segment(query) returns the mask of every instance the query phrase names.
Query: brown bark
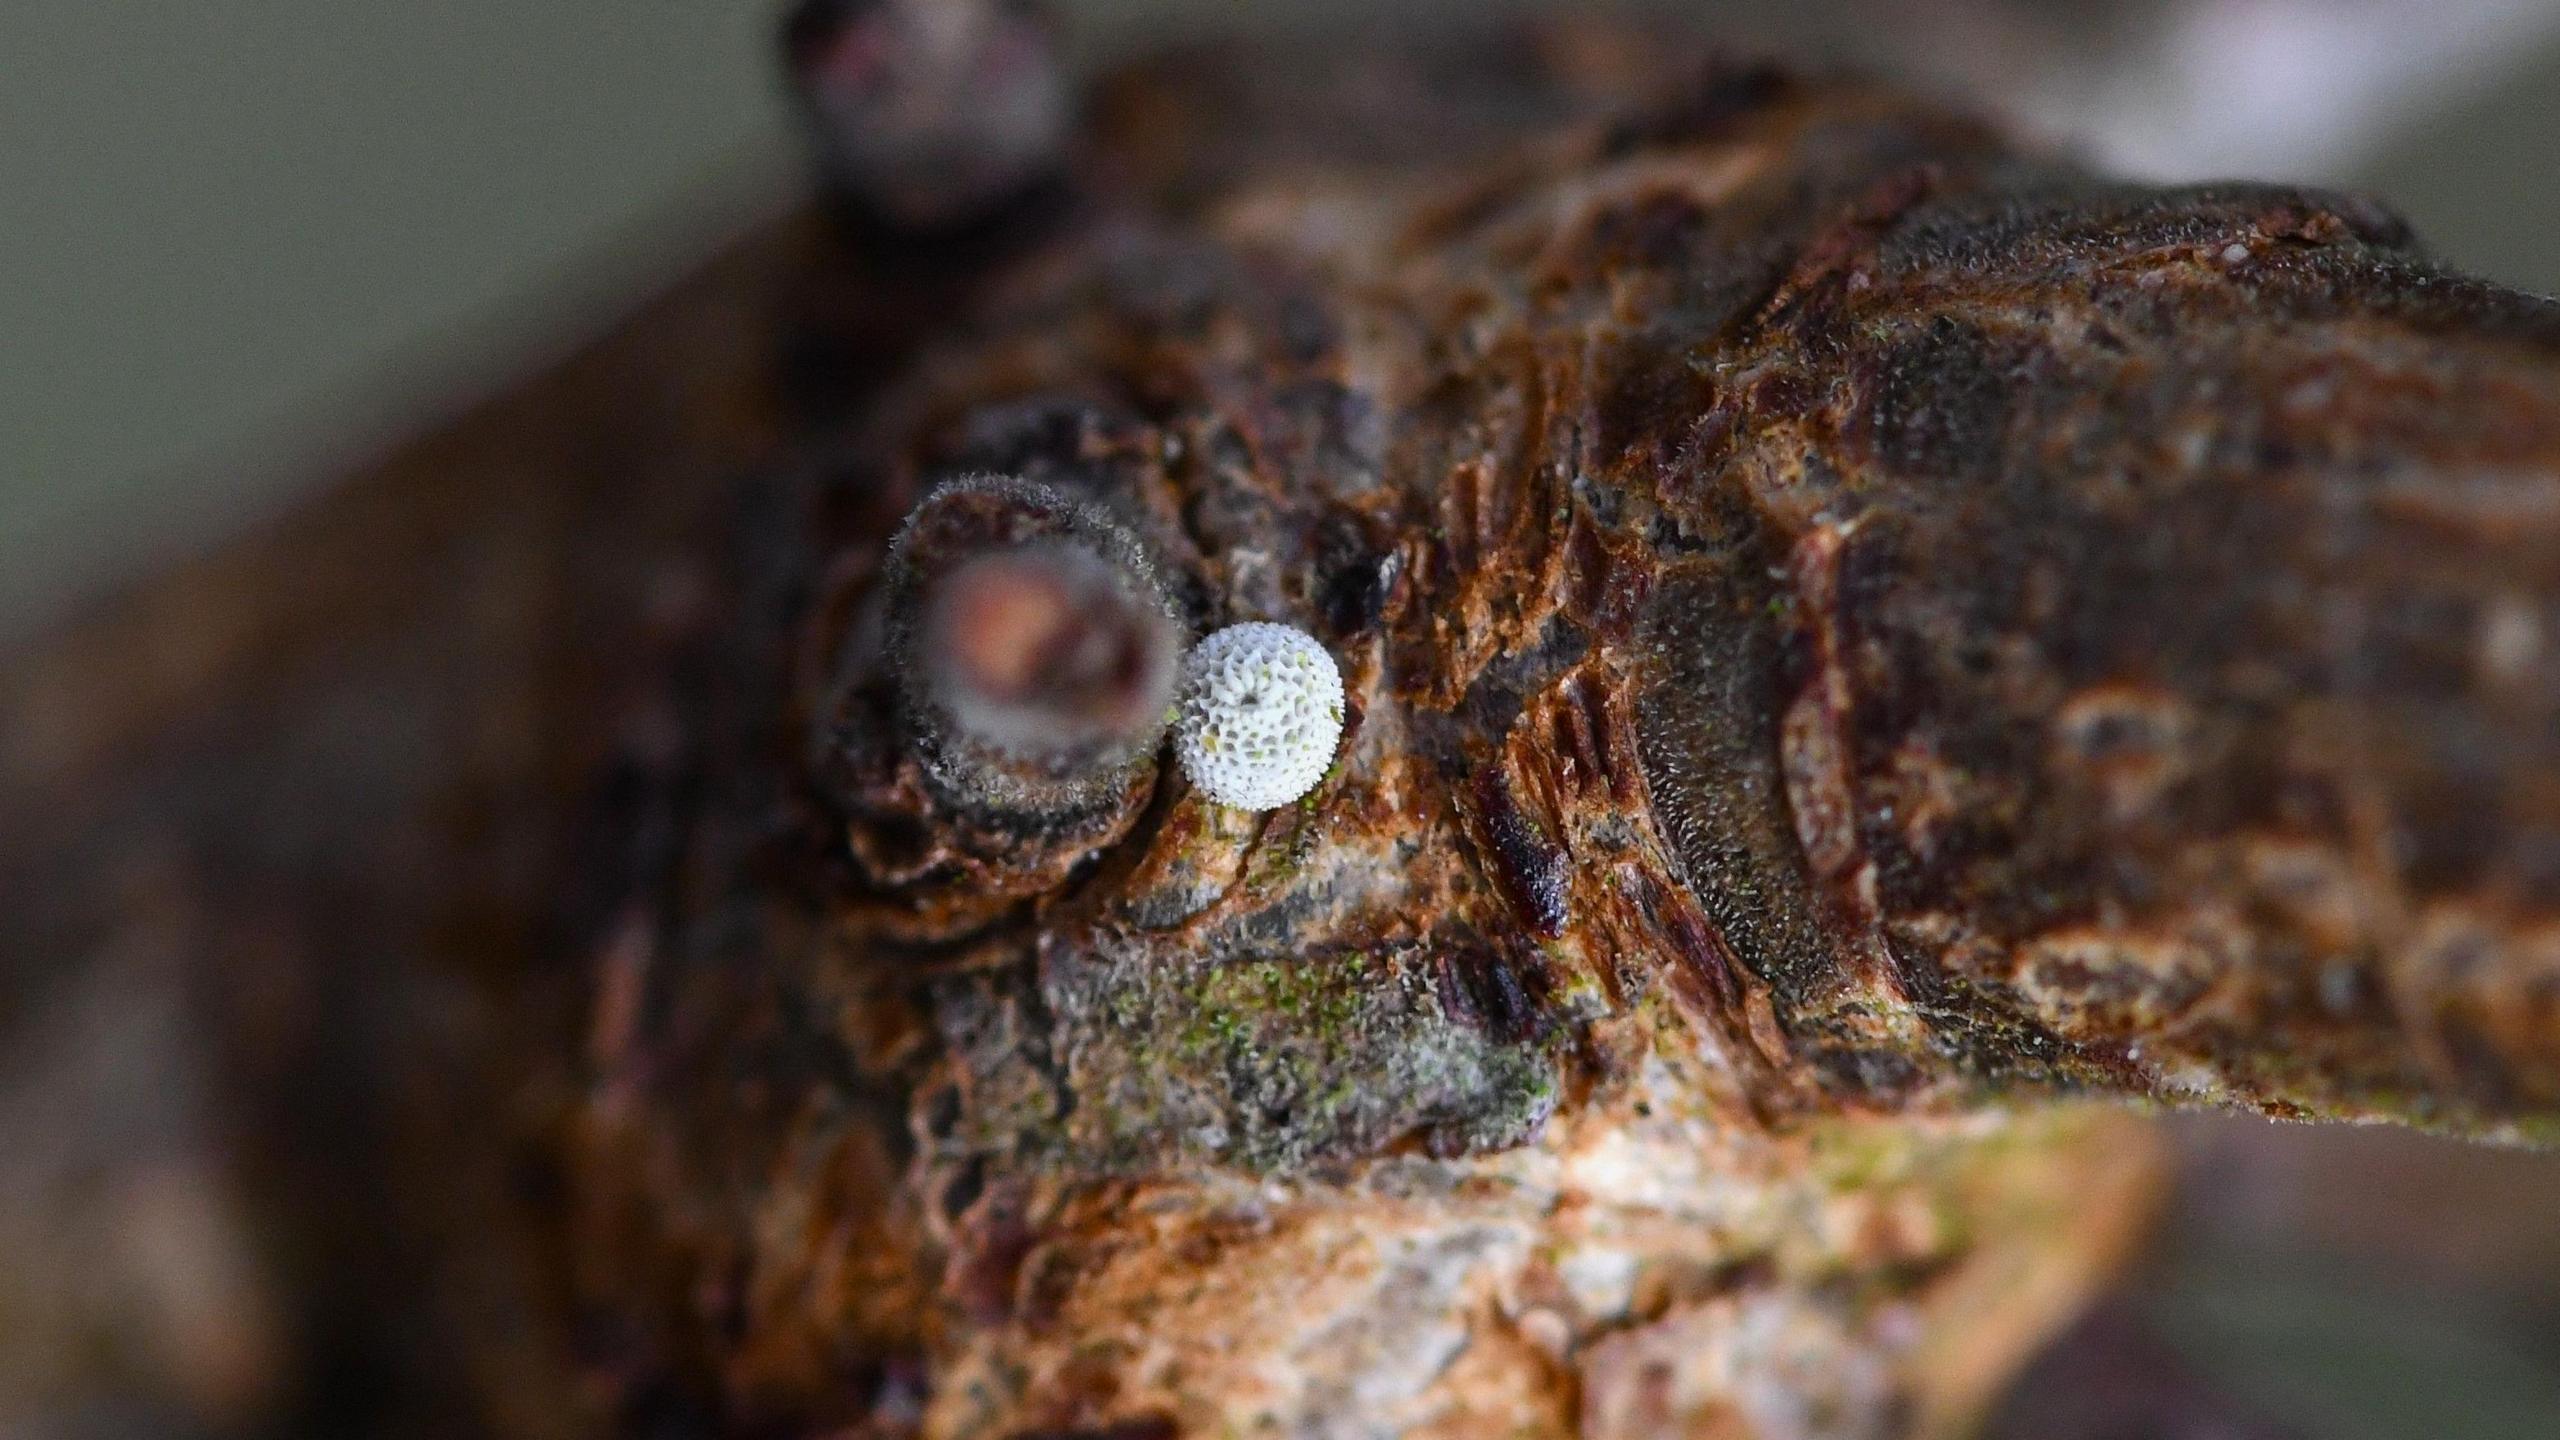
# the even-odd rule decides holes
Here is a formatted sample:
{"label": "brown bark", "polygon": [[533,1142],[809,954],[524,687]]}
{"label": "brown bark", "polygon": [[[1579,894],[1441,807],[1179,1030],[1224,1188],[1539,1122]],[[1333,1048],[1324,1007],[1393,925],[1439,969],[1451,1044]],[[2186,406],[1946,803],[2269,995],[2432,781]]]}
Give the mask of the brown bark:
{"label": "brown bark", "polygon": [[[70,1342],[0,1399],[40,1407],[115,1388],[210,1411],[521,1433],[1871,1435],[1955,1433],[2135,1236],[2153,1184],[2136,1119],[2045,1102],[2088,1094],[2544,1136],[2560,1101],[2560,325],[2551,305],[2433,270],[2370,201],[2267,186],[2144,191],[2016,153],[1987,128],[1870,85],[1697,60],[1675,45],[1575,27],[1437,58],[1189,58],[1104,88],[1074,189],[905,250],[872,219],[795,227],[728,260],[593,355],[397,458],[306,517],[145,591],[18,666],[6,687],[10,990],[21,1029],[138,973],[194,1008],[217,1107],[103,1167],[237,1198],[210,1222],[264,1296],[104,1365]],[[1102,539],[1044,511],[952,535],[1139,546],[1192,628],[1282,619],[1324,639],[1351,694],[1340,764],[1306,802],[1259,817],[1213,807],[1145,759],[1030,800],[957,782],[918,723],[901,618],[947,572],[885,557],[901,518],[942,478],[995,471],[1109,516]],[[45,1191],[22,1207],[62,1265],[138,1264]],[[160,1301],[71,1313],[20,1280],[71,1340],[162,1325]],[[70,1068],[34,1066],[21,1094],[77,1090]]]}

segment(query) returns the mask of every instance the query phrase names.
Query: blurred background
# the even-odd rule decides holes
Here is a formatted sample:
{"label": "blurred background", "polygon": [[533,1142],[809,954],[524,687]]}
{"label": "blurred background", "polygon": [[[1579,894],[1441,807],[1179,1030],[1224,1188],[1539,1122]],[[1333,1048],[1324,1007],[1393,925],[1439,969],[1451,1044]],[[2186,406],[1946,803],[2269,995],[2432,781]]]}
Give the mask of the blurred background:
{"label": "blurred background", "polygon": [[[71,613],[129,577],[254,523],[389,443],[531,372],[793,200],[799,167],[770,63],[775,5],[765,0],[460,0],[401,5],[319,0],[0,0],[0,645]],[[2464,1148],[2406,1135],[2178,1121],[2187,1174],[2152,1260],[2123,1295],[2050,1354],[1999,1424],[2004,1436],[2339,1439],[2560,1436],[2560,1157]],[[2560,0],[1696,0],[1676,6],[1736,44],[1896,70],[2117,168],[2164,180],[2239,175],[2354,185],[2393,200],[2445,260],[2533,290],[2560,291]],[[1306,29],[1377,10],[1368,0],[1067,0],[1059,6],[1087,62],[1179,32]],[[1486,14],[1495,0],[1416,0],[1405,23]]]}

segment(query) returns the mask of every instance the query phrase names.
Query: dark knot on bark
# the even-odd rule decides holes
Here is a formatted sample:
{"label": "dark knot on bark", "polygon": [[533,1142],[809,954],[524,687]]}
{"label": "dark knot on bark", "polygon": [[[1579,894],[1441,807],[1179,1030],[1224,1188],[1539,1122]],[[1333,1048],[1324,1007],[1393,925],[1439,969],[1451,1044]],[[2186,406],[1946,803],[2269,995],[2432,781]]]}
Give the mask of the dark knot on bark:
{"label": "dark knot on bark", "polygon": [[941,486],[912,513],[893,554],[887,587],[888,649],[908,737],[942,798],[966,809],[1058,818],[1110,807],[1125,799],[1166,729],[1184,631],[1158,574],[1135,535],[1097,507],[1052,487],[1001,477],[971,477]]}
{"label": "dark knot on bark", "polygon": [[1062,167],[1073,100],[1047,16],[1026,0],[803,0],[784,25],[783,46],[788,74],[825,179],[839,200],[869,224],[900,234],[931,235],[966,230],[1055,181]]}

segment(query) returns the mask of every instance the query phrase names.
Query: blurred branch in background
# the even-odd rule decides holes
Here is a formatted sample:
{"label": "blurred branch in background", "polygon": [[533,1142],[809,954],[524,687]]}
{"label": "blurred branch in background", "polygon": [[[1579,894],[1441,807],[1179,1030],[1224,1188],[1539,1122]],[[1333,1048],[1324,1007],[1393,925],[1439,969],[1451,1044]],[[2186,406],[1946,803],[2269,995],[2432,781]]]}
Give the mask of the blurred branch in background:
{"label": "blurred branch in background", "polygon": [[[2054,62],[2018,79],[2016,112],[2053,133],[2075,136],[2107,165],[2132,174],[2177,177],[2207,175],[2345,176],[2399,130],[2490,89],[2534,58],[2560,21],[2560,5],[2538,0],[2174,0],[2126,7],[2143,18],[2113,46],[2094,54],[2065,36],[2049,43]],[[2073,7],[2029,7],[2007,2],[2004,13],[2030,12],[2050,26]]]}
{"label": "blurred branch in background", "polygon": [[2335,179],[2350,175],[2397,132],[2489,90],[2533,64],[2560,25],[2560,6],[2549,0],[1954,0],[1922,0],[1909,6],[1770,7],[1772,32],[1836,46],[1864,63],[1938,78],[2085,152],[2108,169],[2161,180],[2253,176]]}

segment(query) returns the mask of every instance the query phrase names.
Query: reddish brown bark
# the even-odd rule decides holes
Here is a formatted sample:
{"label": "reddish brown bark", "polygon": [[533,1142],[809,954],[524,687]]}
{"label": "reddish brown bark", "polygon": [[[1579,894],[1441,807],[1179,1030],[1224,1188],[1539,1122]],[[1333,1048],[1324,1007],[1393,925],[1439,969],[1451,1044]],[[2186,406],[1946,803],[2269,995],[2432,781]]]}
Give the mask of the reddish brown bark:
{"label": "reddish brown bark", "polygon": [[[242,1201],[286,1380],[208,1401],[186,1363],[106,1373],[195,1403],[391,1413],[420,1426],[951,1435],[1952,1433],[2131,1240],[2152,1183],[2135,1121],[2041,1103],[2086,1092],[2544,1135],[2560,1095],[2560,329],[2551,305],[2433,270],[2371,202],[2279,187],[2138,190],[2019,155],[1987,128],[1861,82],[1803,79],[1574,28],[1424,64],[1189,60],[1105,88],[1072,206],[1044,200],[905,251],[875,223],[794,229],[725,263],[594,356],[396,460],[308,517],[143,594],[22,665],[6,692],[12,888],[12,986],[32,997],[140,965],[198,1008],[226,1109],[169,1152]],[[1115,549],[1038,508],[1065,494],[1125,527],[1192,629],[1277,618],[1324,639],[1351,692],[1341,763],[1305,803],[1258,817],[1208,806],[1165,768],[1120,757],[1057,794],[957,783],[915,705],[902,619],[942,582],[887,563],[892,533],[937,480],[1015,475],[1022,527],[952,533]],[[96,1377],[40,1370],[39,1402]]]}

